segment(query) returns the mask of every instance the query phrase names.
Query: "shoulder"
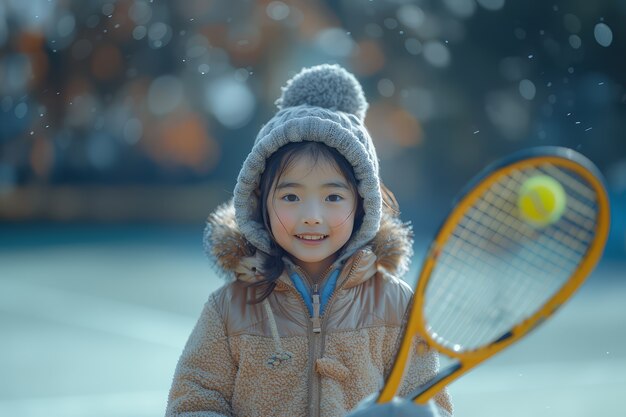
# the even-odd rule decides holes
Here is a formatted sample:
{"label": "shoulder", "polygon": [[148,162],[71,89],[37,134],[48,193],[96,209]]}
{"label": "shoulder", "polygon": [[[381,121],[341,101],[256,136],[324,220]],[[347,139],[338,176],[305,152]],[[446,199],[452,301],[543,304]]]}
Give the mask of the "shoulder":
{"label": "shoulder", "polygon": [[238,303],[245,301],[247,294],[247,288],[244,283],[237,280],[225,284],[209,295],[208,303],[213,304],[216,309],[221,313],[225,313],[233,302]]}
{"label": "shoulder", "polygon": [[402,306],[402,311],[404,311],[410,302],[413,296],[413,289],[403,280],[394,275],[391,274],[384,271],[380,271],[372,278],[381,289],[379,294],[387,299],[394,300],[394,302]]}
{"label": "shoulder", "polygon": [[233,281],[221,287],[211,294],[207,302],[208,308],[213,309],[223,324],[226,334],[231,336],[246,331],[264,319],[264,314],[260,303],[254,304],[249,303],[251,295],[248,293],[251,291],[246,283],[239,281]]}
{"label": "shoulder", "polygon": [[248,304],[248,285],[240,281],[236,280],[226,284],[216,290],[210,294],[207,304],[211,304],[224,320],[228,318],[232,311],[243,310]]}
{"label": "shoulder", "polygon": [[413,293],[410,286],[396,276],[382,271],[378,271],[369,279],[363,283],[348,290],[346,295],[351,307],[359,310],[363,314],[367,314],[373,321],[369,324],[383,324],[387,326],[397,327],[401,326],[407,309],[411,302]]}

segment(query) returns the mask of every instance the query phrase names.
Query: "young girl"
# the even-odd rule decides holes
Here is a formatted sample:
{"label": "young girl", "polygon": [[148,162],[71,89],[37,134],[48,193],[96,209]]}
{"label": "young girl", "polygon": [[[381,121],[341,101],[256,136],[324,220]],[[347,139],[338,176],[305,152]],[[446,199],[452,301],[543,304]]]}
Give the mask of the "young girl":
{"label": "young girl", "polygon": [[[380,389],[394,359],[404,317],[411,300],[411,289],[397,277],[405,273],[412,254],[411,228],[398,219],[394,196],[380,183],[377,155],[363,121],[367,105],[360,85],[353,75],[336,65],[320,65],[302,71],[287,83],[278,102],[279,112],[261,129],[238,177],[233,200],[217,209],[210,217],[205,235],[205,249],[219,271],[230,280],[227,284],[211,294],[179,360],[168,401],[167,416],[343,416],[361,400]],[[400,393],[406,393],[434,375],[439,364],[435,352],[416,347]],[[443,416],[450,416],[451,404],[445,390],[434,398]]]}

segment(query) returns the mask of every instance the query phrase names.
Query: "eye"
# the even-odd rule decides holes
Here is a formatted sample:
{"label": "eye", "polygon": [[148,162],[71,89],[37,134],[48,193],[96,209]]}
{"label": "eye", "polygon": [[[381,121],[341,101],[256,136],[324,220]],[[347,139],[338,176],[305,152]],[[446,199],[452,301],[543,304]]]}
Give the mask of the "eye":
{"label": "eye", "polygon": [[334,202],[338,202],[344,199],[343,198],[343,197],[337,194],[330,194],[326,199],[327,201]]}
{"label": "eye", "polygon": [[300,201],[299,200],[299,198],[294,194],[286,194],[288,195],[284,195],[281,199],[285,201],[292,202]]}

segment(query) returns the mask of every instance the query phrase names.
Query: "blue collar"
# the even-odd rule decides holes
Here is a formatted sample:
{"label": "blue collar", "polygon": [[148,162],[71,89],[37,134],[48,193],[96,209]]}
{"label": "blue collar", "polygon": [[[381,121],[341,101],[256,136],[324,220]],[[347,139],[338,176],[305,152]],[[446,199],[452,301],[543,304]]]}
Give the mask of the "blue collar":
{"label": "blue collar", "polygon": [[[324,282],[319,290],[320,300],[320,315],[322,316],[328,301],[335,290],[338,277],[340,272],[340,268],[336,268]],[[298,292],[299,292],[307,307],[311,318],[313,315],[312,294],[312,290],[296,272],[291,272],[290,278]]]}

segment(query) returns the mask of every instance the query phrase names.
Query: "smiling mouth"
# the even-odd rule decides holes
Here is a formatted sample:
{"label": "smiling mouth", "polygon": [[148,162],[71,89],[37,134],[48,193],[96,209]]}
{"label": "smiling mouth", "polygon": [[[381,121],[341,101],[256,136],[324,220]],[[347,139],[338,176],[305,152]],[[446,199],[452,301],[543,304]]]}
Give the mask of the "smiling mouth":
{"label": "smiling mouth", "polygon": [[328,237],[328,235],[296,235],[296,237],[303,240],[312,241],[317,241],[322,240]]}

